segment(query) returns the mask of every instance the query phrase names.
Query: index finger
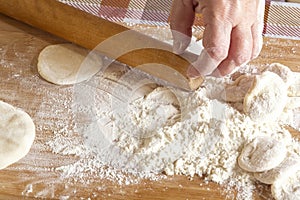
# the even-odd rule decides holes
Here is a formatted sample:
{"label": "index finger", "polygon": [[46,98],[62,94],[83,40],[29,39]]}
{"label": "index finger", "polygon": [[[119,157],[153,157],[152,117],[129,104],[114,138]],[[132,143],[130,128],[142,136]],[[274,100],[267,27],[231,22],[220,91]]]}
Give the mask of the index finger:
{"label": "index finger", "polygon": [[197,76],[197,74],[205,76],[211,74],[226,57],[227,57],[230,45],[232,25],[229,23],[222,22],[215,19],[213,19],[206,23],[203,38],[203,43],[204,49],[201,53],[197,60],[193,64],[194,70],[188,70],[194,74],[189,74],[193,77]]}
{"label": "index finger", "polygon": [[174,0],[172,5],[172,9],[170,15],[170,25],[172,30],[177,31],[186,35],[190,37],[192,36],[192,27],[195,17],[194,7],[193,4],[193,0]]}
{"label": "index finger", "polygon": [[183,53],[190,43],[192,34],[192,26],[194,21],[195,15],[193,4],[193,0],[174,0],[172,6],[172,8],[170,16],[170,25],[172,33],[173,39],[173,52],[177,54],[179,54]]}

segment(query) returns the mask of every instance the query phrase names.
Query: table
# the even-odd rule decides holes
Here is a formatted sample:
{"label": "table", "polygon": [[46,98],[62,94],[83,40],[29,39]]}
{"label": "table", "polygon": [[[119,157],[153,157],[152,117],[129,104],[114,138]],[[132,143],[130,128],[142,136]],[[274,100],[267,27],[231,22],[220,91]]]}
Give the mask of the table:
{"label": "table", "polygon": [[[55,154],[45,147],[45,143],[54,135],[51,125],[62,118],[68,121],[68,115],[64,112],[69,95],[69,91],[67,86],[55,86],[41,79],[38,75],[36,67],[38,54],[44,47],[50,44],[62,43],[66,41],[2,15],[0,16],[0,99],[24,110],[32,117],[36,125],[36,139],[29,154],[18,162],[0,171],[0,199],[32,199],[36,196],[55,199],[89,199],[183,199],[209,199],[214,200],[221,199],[225,199],[226,196],[224,187],[214,183],[206,184],[203,179],[196,177],[191,180],[184,176],[177,176],[171,177],[158,181],[153,181],[145,180],[140,183],[126,186],[117,184],[106,180],[97,180],[97,182],[88,184],[79,182],[65,182],[60,179],[60,175],[55,168],[75,161],[76,157],[68,155],[64,156]],[[279,62],[288,66],[294,71],[300,71],[300,41],[283,39],[264,38],[264,46],[260,57],[251,62],[254,65],[262,65],[274,62]],[[260,189],[254,192],[254,198],[258,200],[270,195],[270,187],[261,185]],[[55,113],[45,114],[53,109],[53,107],[57,108]],[[291,133],[296,137],[300,134],[291,129]],[[232,194],[236,193],[232,190]]]}

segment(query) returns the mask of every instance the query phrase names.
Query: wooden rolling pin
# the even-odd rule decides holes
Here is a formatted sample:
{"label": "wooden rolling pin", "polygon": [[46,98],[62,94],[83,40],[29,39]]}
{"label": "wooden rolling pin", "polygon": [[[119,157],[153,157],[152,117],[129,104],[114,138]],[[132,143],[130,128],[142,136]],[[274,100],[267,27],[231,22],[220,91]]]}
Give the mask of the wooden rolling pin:
{"label": "wooden rolling pin", "polygon": [[96,48],[101,53],[115,59],[132,67],[136,67],[148,73],[166,81],[172,85],[187,90],[193,90],[199,87],[203,81],[202,77],[190,80],[187,76],[186,71],[192,61],[196,59],[196,55],[189,53],[185,53],[181,56],[173,54],[171,46],[152,38],[115,23],[105,20],[90,14],[54,0],[0,0],[0,12],[15,19],[26,23],[84,47],[92,50]]}

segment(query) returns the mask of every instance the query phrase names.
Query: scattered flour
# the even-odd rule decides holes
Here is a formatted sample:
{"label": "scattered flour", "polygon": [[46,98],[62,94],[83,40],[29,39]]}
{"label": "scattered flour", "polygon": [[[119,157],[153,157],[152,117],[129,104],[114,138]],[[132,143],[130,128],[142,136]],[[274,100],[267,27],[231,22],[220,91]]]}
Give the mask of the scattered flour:
{"label": "scattered flour", "polygon": [[[120,184],[126,184],[137,183],[137,179],[132,179],[132,177],[159,179],[164,177],[156,175],[164,171],[167,175],[182,174],[190,177],[199,176],[211,181],[237,188],[238,192],[237,199],[252,199],[252,190],[256,188],[253,175],[240,169],[237,163],[237,159],[244,145],[259,136],[268,136],[281,141],[286,145],[289,152],[295,152],[300,155],[300,145],[281,124],[276,121],[270,121],[261,123],[255,122],[238,110],[222,101],[221,94],[225,86],[230,80],[226,78],[221,79],[207,78],[203,86],[193,93],[184,92],[173,88],[159,87],[150,91],[146,90],[145,94],[133,99],[138,88],[143,88],[151,83],[147,76],[131,70],[126,72],[131,74],[127,79],[123,76],[122,83],[112,71],[105,77],[97,76],[88,82],[76,86],[74,90],[73,105],[74,114],[83,118],[90,123],[79,124],[80,119],[76,119],[77,123],[76,131],[84,134],[83,149],[76,151],[81,146],[76,146],[75,152],[86,152],[94,156],[91,160],[82,159],[78,162],[69,166],[60,167],[63,176],[75,176],[82,175],[88,165],[91,174],[112,180],[118,178]],[[53,146],[54,152],[59,148]],[[106,88],[112,88],[108,93]],[[110,175],[106,174],[108,169]],[[69,146],[68,142],[63,142]]]}
{"label": "scattered flour", "polygon": [[[74,155],[78,157],[77,161],[64,166],[58,167],[54,170],[61,172],[61,178],[70,178],[77,182],[89,183],[89,176],[96,176],[123,184],[134,184],[145,178],[153,180],[159,180],[165,178],[162,172],[168,175],[181,174],[190,177],[198,176],[210,181],[236,188],[238,192],[235,198],[240,199],[253,199],[252,192],[256,187],[253,175],[240,169],[237,163],[237,159],[245,143],[248,143],[258,136],[268,136],[285,143],[288,152],[293,152],[300,155],[300,145],[282,125],[289,124],[292,120],[283,115],[280,121],[255,122],[234,106],[224,102],[221,96],[226,84],[232,81],[227,77],[219,79],[208,77],[200,89],[192,93],[185,92],[178,89],[156,86],[152,79],[136,70],[129,70],[126,66],[119,65],[111,68],[103,74],[98,74],[88,81],[73,86],[73,96],[69,101],[73,118],[72,127],[61,127],[47,143],[48,148],[55,153],[65,155]],[[247,66],[240,71],[258,71],[251,66]],[[75,134],[80,139],[72,139]],[[229,192],[228,197],[232,197]]]}

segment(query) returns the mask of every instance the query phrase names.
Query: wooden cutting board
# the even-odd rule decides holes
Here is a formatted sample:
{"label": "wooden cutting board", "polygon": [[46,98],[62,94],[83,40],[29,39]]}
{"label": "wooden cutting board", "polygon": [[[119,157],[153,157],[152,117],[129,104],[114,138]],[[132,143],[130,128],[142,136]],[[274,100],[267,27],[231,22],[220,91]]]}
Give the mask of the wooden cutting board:
{"label": "wooden cutting board", "polygon": [[[38,53],[45,47],[50,44],[61,43],[65,41],[49,34],[38,30],[1,15],[0,17],[0,99],[23,109],[31,115],[37,127],[37,133],[35,142],[30,152],[25,158],[3,170],[0,171],[0,199],[21,199],[19,198],[31,199],[37,196],[42,196],[48,199],[61,199],[69,197],[71,199],[164,199],[209,199],[214,200],[225,199],[224,190],[222,186],[212,183],[207,184],[200,178],[195,177],[191,180],[184,176],[175,176],[159,181],[143,181],[139,184],[125,186],[110,182],[106,180],[99,180],[95,177],[96,182],[88,184],[84,183],[68,181],[69,182],[59,180],[60,173],[54,170],[57,167],[62,166],[75,161],[77,157],[57,155],[48,150],[44,144],[51,140],[54,136],[51,124],[59,121],[61,117],[65,117],[67,122],[69,116],[64,111],[65,106],[64,99],[68,99],[68,91],[66,86],[55,86],[44,81],[38,76],[36,66]],[[270,39],[266,38],[264,47],[261,56],[252,62],[254,65],[261,65],[266,63],[279,62],[291,67],[295,71],[300,71],[300,41],[280,39]],[[260,200],[270,195],[270,187],[264,186],[254,192],[255,199]],[[291,132],[296,138],[300,135],[295,131],[291,130]],[[63,99],[59,102],[57,99]],[[55,112],[52,111],[55,106]],[[66,128],[70,127],[66,124]]]}

